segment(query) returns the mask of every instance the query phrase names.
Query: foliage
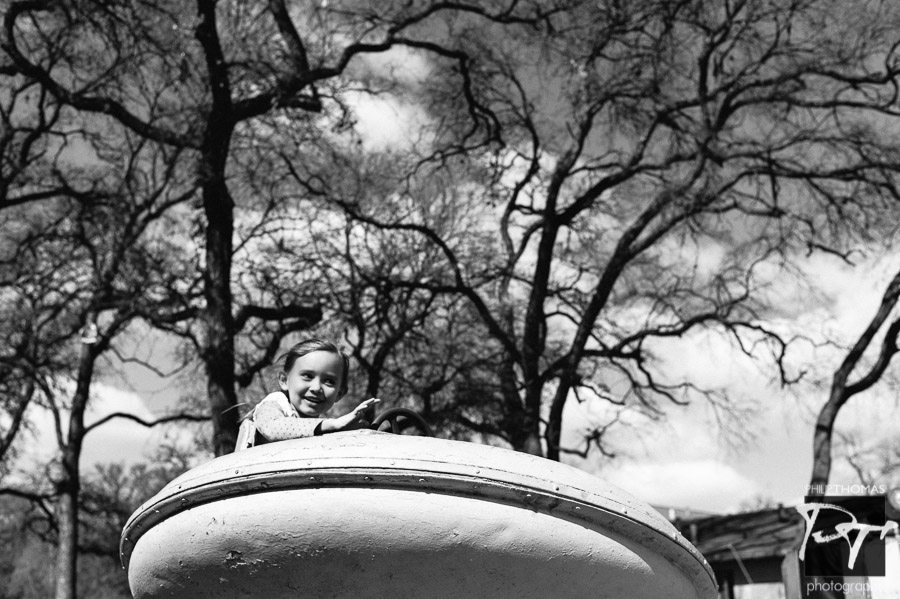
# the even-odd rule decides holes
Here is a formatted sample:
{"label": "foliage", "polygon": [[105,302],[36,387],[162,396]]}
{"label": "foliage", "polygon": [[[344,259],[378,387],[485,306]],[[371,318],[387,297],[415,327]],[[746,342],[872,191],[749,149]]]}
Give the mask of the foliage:
{"label": "foliage", "polygon": [[[119,563],[118,540],[127,518],[145,501],[178,475],[187,470],[191,463],[190,455],[183,448],[167,445],[160,448],[147,463],[138,463],[127,468],[117,463],[101,465],[84,476],[80,520],[82,530],[79,561],[78,597],[131,598],[126,576]],[[0,539],[7,549],[0,560],[0,575],[4,581],[0,594],[5,599],[26,599],[51,596],[54,591],[52,586],[58,525],[51,511],[25,499],[6,496],[0,498]]]}

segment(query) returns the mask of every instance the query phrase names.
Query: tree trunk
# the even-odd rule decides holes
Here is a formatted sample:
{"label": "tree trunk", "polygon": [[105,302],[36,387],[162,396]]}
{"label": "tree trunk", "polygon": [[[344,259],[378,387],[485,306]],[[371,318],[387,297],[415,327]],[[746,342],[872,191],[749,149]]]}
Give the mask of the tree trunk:
{"label": "tree trunk", "polygon": [[533,455],[544,456],[544,452],[540,430],[540,420],[541,394],[542,390],[539,385],[533,385],[530,387],[526,387],[525,396],[525,417],[523,423],[524,427],[524,437],[522,446],[519,450]]}
{"label": "tree trunk", "polygon": [[544,453],[541,441],[541,437],[537,423],[539,421],[534,421],[528,428],[522,444],[517,450],[529,454],[543,457]]}
{"label": "tree trunk", "polygon": [[204,50],[212,103],[205,125],[199,168],[204,212],[206,219],[205,241],[204,290],[206,305],[204,316],[206,335],[203,357],[208,375],[207,388],[213,426],[214,455],[219,456],[233,451],[237,436],[238,424],[236,382],[234,367],[234,320],[232,311],[231,275],[233,244],[233,224],[234,204],[226,182],[226,169],[231,139],[234,129],[234,118],[228,69],[218,35],[216,16],[216,2],[212,0],[197,0],[198,12],[201,19],[195,33]]}
{"label": "tree trunk", "polygon": [[62,470],[56,487],[59,494],[56,512],[58,533],[55,580],[55,599],[75,599],[77,586],[77,560],[79,533],[78,528],[78,517],[80,497],[80,458],[85,431],[84,422],[84,414],[89,396],[96,355],[95,347],[89,343],[82,343],[81,347],[76,387],[70,410],[68,436],[62,447]]}
{"label": "tree trunk", "polygon": [[561,431],[562,427],[563,411],[568,395],[572,385],[568,377],[561,377],[559,384],[553,398],[548,415],[548,419],[545,434],[545,439],[547,447],[547,458],[556,461],[560,461]]}
{"label": "tree trunk", "polygon": [[877,357],[873,365],[853,383],[848,383],[850,375],[854,372],[868,347],[892,313],[900,298],[900,272],[897,272],[887,287],[878,310],[872,320],[845,357],[834,375],[828,401],[821,408],[815,425],[813,444],[813,466],[809,486],[809,495],[819,496],[823,495],[829,478],[832,461],[832,440],[834,423],[841,408],[850,398],[868,389],[880,380],[898,349],[898,335],[900,335],[900,319],[893,320],[887,328]]}
{"label": "tree trunk", "polygon": [[501,365],[499,374],[500,382],[500,388],[504,403],[505,411],[504,422],[500,425],[506,434],[513,449],[521,452],[539,456],[543,456],[539,426],[539,414],[529,413],[523,402],[516,382],[515,367],[511,358],[507,358]]}
{"label": "tree trunk", "polygon": [[838,413],[845,400],[842,400],[841,393],[833,388],[829,399],[820,411],[815,425],[813,443],[813,465],[811,477],[809,484],[808,495],[813,496],[823,496],[829,479],[832,460],[832,440],[834,424]]}
{"label": "tree trunk", "polygon": [[203,192],[205,211],[207,219],[206,234],[205,297],[206,301],[205,320],[207,336],[204,357],[208,379],[207,387],[213,425],[213,440],[215,456],[220,456],[232,452],[238,435],[237,395],[235,389],[234,358],[234,325],[232,311],[232,297],[230,284],[232,257],[233,206],[223,181],[219,180],[205,184]]}
{"label": "tree trunk", "polygon": [[80,486],[77,471],[74,477],[68,473],[64,474],[65,480],[59,484],[60,496],[57,503],[56,512],[56,517],[58,525],[58,532],[55,577],[55,599],[76,599],[77,577],[78,517]]}
{"label": "tree trunk", "polygon": [[543,457],[544,453],[542,445],[539,424],[540,426],[540,420],[520,408],[513,417],[507,419],[508,424],[505,427],[508,432],[509,437],[512,448],[517,451]]}

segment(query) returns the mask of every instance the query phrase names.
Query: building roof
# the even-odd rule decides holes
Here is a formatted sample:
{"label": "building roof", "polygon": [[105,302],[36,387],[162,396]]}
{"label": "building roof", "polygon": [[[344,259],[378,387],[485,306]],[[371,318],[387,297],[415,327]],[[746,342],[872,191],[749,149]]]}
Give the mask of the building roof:
{"label": "building roof", "polygon": [[710,563],[735,560],[737,556],[742,560],[769,558],[781,558],[791,550],[797,548],[802,539],[804,524],[802,516],[794,508],[779,506],[779,507],[744,513],[689,519],[675,519],[674,524],[688,540],[692,542]]}

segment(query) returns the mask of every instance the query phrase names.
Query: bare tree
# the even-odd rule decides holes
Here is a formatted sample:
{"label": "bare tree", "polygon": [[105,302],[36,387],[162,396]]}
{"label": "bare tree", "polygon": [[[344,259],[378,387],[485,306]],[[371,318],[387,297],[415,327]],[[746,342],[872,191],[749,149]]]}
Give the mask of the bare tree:
{"label": "bare tree", "polygon": [[[157,449],[148,463],[139,463],[127,468],[120,464],[98,465],[96,471],[83,472],[79,520],[78,597],[97,596],[131,598],[126,573],[121,567],[118,543],[122,527],[137,507],[175,477],[188,469],[195,459],[187,448],[166,444]],[[4,578],[4,596],[26,599],[51,596],[53,592],[53,556],[59,528],[50,500],[34,501],[42,488],[46,489],[45,472],[36,472],[31,487],[34,491],[31,497],[6,495],[0,498],[3,516],[0,520],[0,538],[8,550],[0,559],[0,571]]]}
{"label": "bare tree", "polygon": [[28,498],[51,510],[57,549],[54,587],[57,597],[75,597],[81,486],[81,455],[84,438],[91,428],[84,422],[99,359],[135,317],[166,309],[171,275],[164,266],[176,247],[162,236],[171,233],[170,213],[193,194],[181,186],[178,151],[157,151],[120,130],[103,129],[101,135],[92,124],[70,120],[52,94],[43,93],[24,77],[9,75],[2,117],[4,122],[2,188],[0,224],[4,234],[0,257],[0,293],[3,299],[3,341],[0,345],[0,383],[8,391],[1,406],[10,416],[10,426],[2,431],[1,455],[7,467],[32,405],[49,411],[59,455],[49,478],[53,486],[31,490],[10,484],[0,487],[0,493]]}
{"label": "bare tree", "polygon": [[[659,354],[662,343],[707,331],[729,337],[737,349],[757,358],[765,347],[777,378],[786,384],[795,379],[783,360],[790,337],[766,325],[766,315],[779,308],[766,298],[773,272],[794,272],[813,251],[845,256],[856,244],[877,242],[897,219],[897,152],[889,131],[896,121],[896,10],[879,2],[865,3],[865,10],[829,0],[754,2],[624,2],[577,2],[551,17],[547,29],[507,27],[500,36],[471,21],[454,23],[450,51],[464,54],[464,62],[434,62],[435,69],[466,73],[465,94],[448,94],[446,86],[424,84],[422,93],[430,95],[434,130],[393,190],[374,189],[366,201],[352,201],[334,192],[333,203],[359,222],[401,235],[417,234],[443,256],[443,276],[426,281],[387,273],[383,279],[393,285],[464,298],[502,355],[496,369],[514,448],[558,459],[565,450],[561,437],[564,408],[569,401],[592,398],[659,411],[663,402],[683,403],[699,393],[723,405],[721,392],[675,376]],[[455,228],[429,209],[453,192],[463,209]],[[478,106],[484,125],[481,145],[461,125],[472,106]]]}
{"label": "bare tree", "polygon": [[[60,451],[58,467],[52,478],[55,487],[47,492],[54,503],[57,540],[56,592],[59,597],[74,597],[77,552],[82,443],[88,431],[85,418],[98,358],[109,349],[111,343],[140,312],[142,302],[153,295],[154,278],[143,260],[135,260],[136,239],[159,215],[158,206],[141,205],[143,217],[134,222],[122,210],[125,203],[120,201],[113,204],[76,204],[71,211],[62,212],[54,224],[21,239],[11,260],[4,265],[2,281],[4,291],[17,317],[5,325],[4,335],[13,341],[4,348],[3,360],[17,377],[4,381],[32,392],[13,408],[19,416],[27,407],[26,400],[38,400],[53,416],[55,438]],[[71,380],[72,390],[64,383]],[[25,344],[15,341],[28,338]],[[8,438],[14,430],[5,431]]]}
{"label": "bare tree", "polygon": [[[177,2],[123,3],[36,1],[4,1],[0,74],[26,97],[19,108],[38,124],[4,130],[3,215],[16,238],[4,248],[4,296],[18,330],[10,331],[3,375],[18,399],[10,405],[14,425],[2,435],[5,453],[29,404],[37,398],[54,414],[61,461],[51,491],[26,495],[40,503],[54,500],[57,537],[56,597],[75,597],[81,446],[88,428],[83,420],[97,361],[132,319],[140,318],[192,340],[206,368],[216,455],[232,450],[237,429],[236,386],[250,379],[284,336],[319,319],[320,309],[293,296],[287,301],[261,305],[248,298],[238,307],[232,294],[232,269],[235,250],[236,193],[245,193],[244,158],[263,154],[247,150],[241,142],[260,138],[258,128],[296,117],[299,129],[316,127],[314,117],[340,90],[340,79],[355,56],[386,51],[396,44],[417,45],[415,34],[428,34],[428,21],[455,10],[498,21],[521,20],[513,6],[492,12],[461,3],[421,9],[400,3],[352,12],[322,7],[290,14],[283,0],[261,6],[201,0],[190,6]],[[247,325],[251,355],[235,373],[235,333]],[[68,374],[75,384],[68,402],[57,383]],[[298,29],[296,22],[315,23],[322,31]],[[202,257],[189,255],[198,233]],[[252,216],[261,204],[250,197],[247,210]],[[18,228],[14,218],[25,215],[29,226]],[[186,200],[195,200],[196,211],[184,209]],[[171,216],[165,231],[158,219]]]}
{"label": "bare tree", "polygon": [[45,1],[10,2],[5,13],[4,49],[12,70],[39,84],[42,89],[71,110],[112,118],[145,140],[189,151],[195,164],[203,230],[202,290],[202,359],[206,367],[217,455],[232,450],[237,430],[235,362],[235,319],[232,292],[232,270],[236,200],[230,169],[246,133],[277,115],[313,128],[313,114],[326,110],[353,58],[383,52],[398,45],[442,50],[427,40],[446,14],[458,13],[500,23],[540,20],[549,9],[536,5],[519,8],[516,2],[487,7],[459,1],[424,7],[402,2],[363,4],[356,8],[316,6],[290,8],[283,0],[260,4],[198,0],[190,5],[162,1],[150,3],[63,2]]}
{"label": "bare tree", "polygon": [[[900,295],[900,271],[892,279],[884,293],[878,309],[869,324],[847,353],[833,375],[829,396],[820,409],[816,420],[813,439],[813,464],[809,486],[811,495],[824,495],[829,478],[833,459],[832,450],[835,422],[841,409],[849,399],[869,389],[881,380],[894,355],[898,352],[898,335],[900,331],[900,319],[894,314]],[[874,360],[867,364],[865,359],[867,351],[874,345],[877,352]]]}

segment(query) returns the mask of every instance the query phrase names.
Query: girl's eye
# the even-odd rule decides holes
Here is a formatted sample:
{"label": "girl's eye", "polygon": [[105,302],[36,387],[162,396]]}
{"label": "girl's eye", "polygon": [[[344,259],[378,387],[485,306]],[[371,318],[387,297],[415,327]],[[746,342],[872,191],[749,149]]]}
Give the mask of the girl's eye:
{"label": "girl's eye", "polygon": [[310,380],[313,378],[311,374],[307,373],[301,373],[300,376],[303,380]]}

